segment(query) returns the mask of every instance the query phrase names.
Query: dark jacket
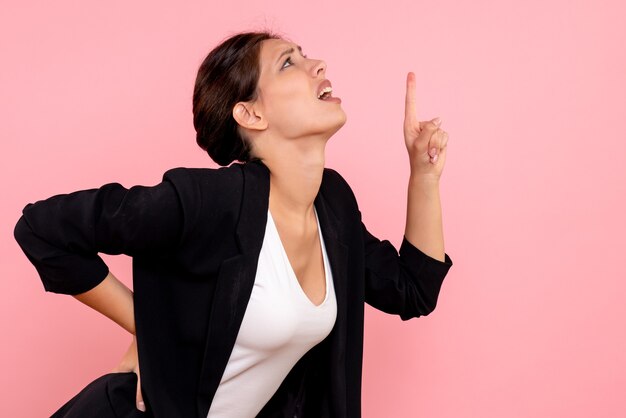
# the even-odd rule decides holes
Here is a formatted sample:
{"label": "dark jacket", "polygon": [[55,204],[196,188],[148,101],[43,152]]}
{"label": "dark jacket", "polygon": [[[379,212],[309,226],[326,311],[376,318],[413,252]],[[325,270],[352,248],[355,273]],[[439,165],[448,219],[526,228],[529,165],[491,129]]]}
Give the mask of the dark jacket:
{"label": "dark jacket", "polygon": [[[26,205],[14,231],[15,238],[38,272],[46,291],[73,295],[90,290],[106,277],[109,269],[97,253],[132,255],[136,331],[143,397],[149,414],[158,417],[206,417],[232,349],[253,287],[257,263],[265,231],[269,198],[269,169],[259,159],[245,164],[236,163],[220,168],[173,168],[164,173],[161,183],[153,186],[136,185],[127,189],[117,182],[96,188],[58,195]],[[337,319],[331,334],[302,357],[258,416],[263,417],[360,417],[364,303],[405,320],[429,314],[435,307],[442,282],[453,262],[446,253],[444,263],[423,253],[404,237],[398,252],[388,240],[380,240],[366,230],[352,189],[337,171],[325,167],[320,189],[314,201],[332,270],[337,302]]]}

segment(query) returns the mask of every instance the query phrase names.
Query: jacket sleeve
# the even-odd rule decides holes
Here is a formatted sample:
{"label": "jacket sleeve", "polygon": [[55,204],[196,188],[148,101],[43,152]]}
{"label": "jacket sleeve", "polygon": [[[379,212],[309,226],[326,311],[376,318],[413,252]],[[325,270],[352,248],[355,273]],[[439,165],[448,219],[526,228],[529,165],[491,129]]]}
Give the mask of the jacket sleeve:
{"label": "jacket sleeve", "polygon": [[25,205],[14,229],[14,237],[30,262],[34,265],[43,283],[44,289],[50,292],[73,295],[85,292],[95,287],[107,276],[109,269],[98,253],[135,255],[157,251],[166,251],[177,246],[181,238],[184,218],[179,192],[171,177],[183,175],[180,168],[167,170],[159,184],[152,186],[137,185],[127,188],[118,183],[109,183],[100,187],[57,195]]}
{"label": "jacket sleeve", "polygon": [[[373,307],[387,313],[399,315],[403,321],[416,317],[427,315],[435,309],[440,289],[443,281],[453,263],[447,252],[444,262],[429,256],[410,243],[404,235],[399,251],[387,240],[381,240],[370,233],[361,220],[361,227],[364,244],[365,268],[365,301]],[[361,211],[358,218],[361,219]]]}

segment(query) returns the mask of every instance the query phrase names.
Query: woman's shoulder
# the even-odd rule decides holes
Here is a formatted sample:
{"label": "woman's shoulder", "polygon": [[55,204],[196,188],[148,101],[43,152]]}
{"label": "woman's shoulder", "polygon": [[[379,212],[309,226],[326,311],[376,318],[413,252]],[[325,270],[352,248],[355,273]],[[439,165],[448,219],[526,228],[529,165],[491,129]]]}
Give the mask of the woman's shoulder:
{"label": "woman's shoulder", "polygon": [[206,167],[191,167],[181,166],[171,168],[164,172],[162,181],[171,183],[175,190],[179,201],[185,215],[191,224],[196,220],[204,219],[208,213],[218,217],[221,212],[232,210],[239,207],[239,201],[243,184],[241,170],[236,166],[231,165],[227,167],[212,168]]}
{"label": "woman's shoulder", "polygon": [[324,188],[323,193],[332,201],[344,202],[350,210],[358,209],[358,206],[355,194],[348,182],[338,170],[329,167],[325,167],[323,180]]}
{"label": "woman's shoulder", "polygon": [[222,186],[235,187],[239,184],[238,182],[241,178],[241,169],[235,165],[215,168],[205,167],[191,167],[181,166],[170,168],[164,172],[162,180],[172,182],[178,188],[195,188],[199,186],[203,188],[210,187],[212,188]]}
{"label": "woman's shoulder", "polygon": [[347,192],[351,195],[354,194],[351,187],[343,175],[339,173],[336,169],[328,167],[324,167],[324,179],[328,184],[334,188],[339,188],[342,192]]}

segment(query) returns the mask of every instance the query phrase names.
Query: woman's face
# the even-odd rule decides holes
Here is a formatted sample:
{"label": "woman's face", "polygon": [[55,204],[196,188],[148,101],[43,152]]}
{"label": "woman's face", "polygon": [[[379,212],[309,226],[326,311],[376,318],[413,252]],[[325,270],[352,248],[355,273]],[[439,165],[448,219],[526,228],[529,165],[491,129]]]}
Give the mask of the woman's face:
{"label": "woman's face", "polygon": [[260,75],[257,88],[259,95],[255,104],[267,124],[267,132],[272,136],[291,139],[316,136],[326,140],[342,127],[346,120],[346,115],[340,103],[318,99],[318,92],[322,81],[326,80],[326,65],[324,61],[305,57],[297,44],[281,39],[268,39],[261,42],[260,61]]}

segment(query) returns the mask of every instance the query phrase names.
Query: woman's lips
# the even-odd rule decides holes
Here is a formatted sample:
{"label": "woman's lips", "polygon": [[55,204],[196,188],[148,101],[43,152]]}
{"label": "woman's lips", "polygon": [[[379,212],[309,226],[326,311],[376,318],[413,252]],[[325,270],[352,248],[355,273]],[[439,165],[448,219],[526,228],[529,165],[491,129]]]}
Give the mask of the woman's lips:
{"label": "woman's lips", "polygon": [[320,93],[324,88],[328,87],[332,88],[332,85],[330,81],[331,80],[325,79],[321,81],[317,88],[316,93],[316,94],[318,98]]}
{"label": "woman's lips", "polygon": [[328,102],[336,103],[340,104],[341,102],[341,98],[337,97],[329,96],[328,97],[324,99],[320,99],[321,101]]}
{"label": "woman's lips", "polygon": [[332,85],[330,81],[331,80],[325,79],[323,80],[322,80],[318,86],[317,90],[317,94],[318,100],[340,104],[342,100],[338,97],[333,97],[332,95],[332,91],[329,93],[323,95],[322,98],[318,98],[320,93],[324,88],[329,87],[332,89]]}

